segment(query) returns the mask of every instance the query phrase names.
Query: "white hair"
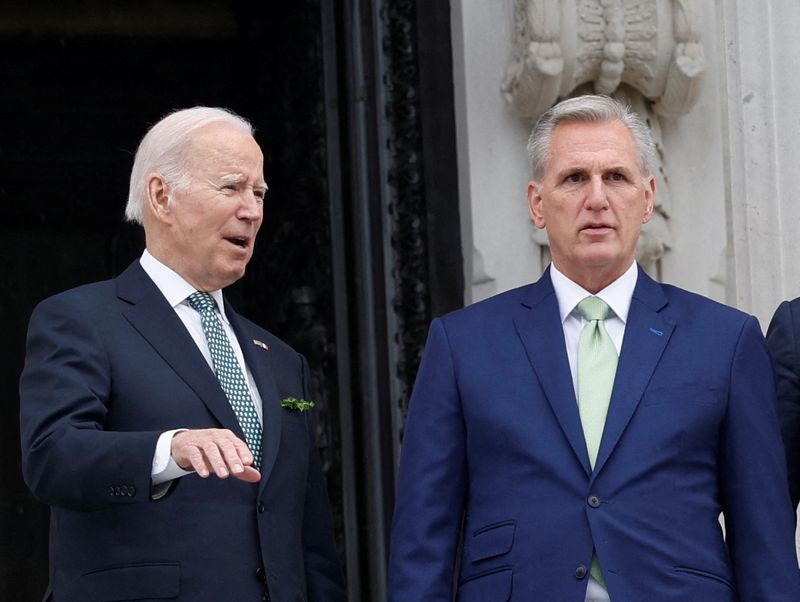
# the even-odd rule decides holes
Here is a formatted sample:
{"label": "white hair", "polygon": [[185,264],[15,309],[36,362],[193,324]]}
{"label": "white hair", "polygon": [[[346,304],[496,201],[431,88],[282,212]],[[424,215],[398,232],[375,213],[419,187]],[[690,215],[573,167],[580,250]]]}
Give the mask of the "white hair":
{"label": "white hair", "polygon": [[150,128],[141,141],[137,150],[131,172],[128,201],[125,210],[125,217],[128,221],[142,225],[143,207],[146,201],[148,176],[153,173],[161,174],[168,186],[174,189],[184,189],[189,183],[187,168],[188,153],[191,133],[204,126],[219,122],[228,124],[252,136],[254,128],[247,120],[226,109],[211,107],[198,106],[192,108],[177,110],[166,116]]}
{"label": "white hair", "polygon": [[644,176],[653,175],[657,164],[656,148],[650,130],[640,117],[627,106],[608,96],[600,95],[584,95],[563,100],[551,108],[540,117],[533,128],[528,141],[527,150],[531,163],[533,179],[540,182],[546,167],[550,160],[552,139],[556,126],[563,122],[600,122],[619,121],[626,126],[633,138],[640,158],[640,168]]}

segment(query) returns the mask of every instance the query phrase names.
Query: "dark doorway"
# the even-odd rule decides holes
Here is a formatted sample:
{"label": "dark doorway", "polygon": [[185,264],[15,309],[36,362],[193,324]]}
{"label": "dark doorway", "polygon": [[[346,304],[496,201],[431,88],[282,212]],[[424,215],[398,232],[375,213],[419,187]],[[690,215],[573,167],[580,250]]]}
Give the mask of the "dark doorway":
{"label": "dark doorway", "polygon": [[147,126],[172,109],[200,104],[228,107],[252,120],[265,156],[270,191],[256,254],[245,278],[228,292],[241,312],[285,339],[309,357],[320,418],[319,442],[335,516],[338,542],[352,600],[380,600],[385,594],[385,565],[395,466],[405,406],[430,317],[460,305],[463,288],[458,226],[450,61],[448,3],[299,0],[292,1],[150,0],[143,2],[80,0],[53,2],[35,0],[16,7],[0,6],[0,199],[6,214],[0,229],[0,322],[8,335],[2,353],[0,436],[0,600],[39,601],[47,585],[48,509],[34,500],[20,478],[17,381],[23,365],[26,322],[37,301],[69,287],[115,276],[142,252],[141,230],[121,222],[133,153]]}

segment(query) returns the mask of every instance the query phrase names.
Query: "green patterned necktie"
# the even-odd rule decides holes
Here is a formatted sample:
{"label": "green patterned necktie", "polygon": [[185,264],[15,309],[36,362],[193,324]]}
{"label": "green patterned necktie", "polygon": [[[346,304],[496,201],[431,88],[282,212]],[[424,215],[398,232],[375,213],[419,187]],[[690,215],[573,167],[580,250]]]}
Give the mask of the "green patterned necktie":
{"label": "green patterned necktie", "polygon": [[258,469],[261,461],[261,425],[241,367],[220,321],[215,300],[209,293],[196,292],[188,297],[189,305],[200,314],[202,326],[207,340],[215,373],[232,407],[245,435],[245,441],[253,454],[253,466]]}
{"label": "green patterned necktie", "polygon": [[[578,378],[578,406],[591,467],[594,468],[600,445],[607,414],[618,362],[618,355],[615,347],[604,326],[604,321],[612,312],[609,306],[599,297],[589,295],[577,305],[577,311],[586,321],[581,333],[578,346],[577,366]],[[590,574],[605,588],[605,581],[596,554],[593,554]]]}

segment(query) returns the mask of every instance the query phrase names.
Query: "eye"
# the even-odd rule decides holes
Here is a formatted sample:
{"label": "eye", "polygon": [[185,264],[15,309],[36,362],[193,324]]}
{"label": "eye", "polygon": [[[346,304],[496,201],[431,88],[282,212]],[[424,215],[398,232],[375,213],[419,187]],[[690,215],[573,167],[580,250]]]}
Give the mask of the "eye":
{"label": "eye", "polygon": [[578,172],[570,174],[565,177],[565,182],[572,183],[578,183],[582,181],[583,179],[583,174]]}
{"label": "eye", "polygon": [[616,181],[626,181],[627,179],[625,175],[620,172],[612,172],[608,177],[609,180]]}

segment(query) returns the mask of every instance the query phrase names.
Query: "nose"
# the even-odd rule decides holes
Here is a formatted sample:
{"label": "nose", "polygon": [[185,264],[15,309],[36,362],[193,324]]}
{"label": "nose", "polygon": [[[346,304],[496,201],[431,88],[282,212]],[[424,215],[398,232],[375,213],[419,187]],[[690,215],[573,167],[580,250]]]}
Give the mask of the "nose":
{"label": "nose", "polygon": [[249,221],[255,221],[260,220],[263,214],[263,198],[259,197],[253,190],[248,190],[241,195],[242,200],[237,213],[237,218]]}
{"label": "nose", "polygon": [[601,210],[608,207],[608,202],[607,193],[604,181],[602,177],[598,175],[590,178],[587,187],[585,206],[591,210]]}

